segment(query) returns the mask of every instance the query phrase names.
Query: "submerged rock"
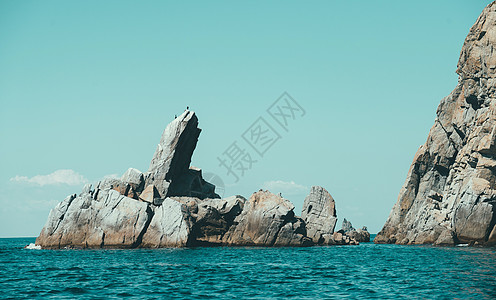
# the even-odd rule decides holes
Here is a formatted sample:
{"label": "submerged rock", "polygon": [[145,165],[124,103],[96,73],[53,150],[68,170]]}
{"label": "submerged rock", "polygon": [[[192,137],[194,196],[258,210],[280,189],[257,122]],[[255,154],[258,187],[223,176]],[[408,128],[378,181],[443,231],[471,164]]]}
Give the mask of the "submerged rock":
{"label": "submerged rock", "polygon": [[458,84],[448,97],[442,99],[437,111],[437,117],[425,143],[417,151],[403,187],[386,223],[373,241],[379,243],[422,244],[452,245],[457,243],[490,245],[496,242],[491,234],[496,231],[496,57],[496,1],[486,7],[471,29],[462,48],[457,70],[459,77]]}

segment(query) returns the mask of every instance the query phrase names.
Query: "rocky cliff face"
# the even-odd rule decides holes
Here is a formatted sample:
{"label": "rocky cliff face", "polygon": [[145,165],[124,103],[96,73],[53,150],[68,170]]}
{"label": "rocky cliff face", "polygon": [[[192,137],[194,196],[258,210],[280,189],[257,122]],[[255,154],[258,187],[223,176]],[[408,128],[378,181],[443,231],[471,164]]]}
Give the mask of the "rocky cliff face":
{"label": "rocky cliff face", "polygon": [[302,210],[302,217],[307,225],[307,233],[314,243],[329,243],[332,239],[332,235],[334,231],[337,220],[337,218],[334,200],[328,191],[321,187],[313,186],[310,191],[310,193],[305,199]]}
{"label": "rocky cliff face", "polygon": [[198,120],[194,112],[186,111],[166,127],[148,171],[143,173],[133,168],[128,169],[120,179],[105,179],[94,186],[87,184],[79,195],[70,195],[51,211],[46,224],[35,243],[45,248],[101,248],[105,247],[120,248],[146,247],[150,248],[224,245],[231,246],[300,246],[342,244],[356,243],[343,235],[333,235],[336,221],[335,203],[329,193],[321,187],[313,187],[310,194],[305,200],[304,219],[295,216],[293,204],[288,200],[267,191],[258,191],[247,200],[240,195],[221,199],[215,193],[215,186],[203,180],[200,169],[190,167],[191,158],[199,136]]}
{"label": "rocky cliff face", "polygon": [[437,111],[437,117],[425,144],[418,149],[398,198],[385,225],[373,242],[380,243],[419,244],[429,244],[450,245],[458,243],[496,244],[496,51],[496,3],[493,2],[486,7],[471,29],[464,43],[458,64],[459,82],[451,94],[442,100]]}

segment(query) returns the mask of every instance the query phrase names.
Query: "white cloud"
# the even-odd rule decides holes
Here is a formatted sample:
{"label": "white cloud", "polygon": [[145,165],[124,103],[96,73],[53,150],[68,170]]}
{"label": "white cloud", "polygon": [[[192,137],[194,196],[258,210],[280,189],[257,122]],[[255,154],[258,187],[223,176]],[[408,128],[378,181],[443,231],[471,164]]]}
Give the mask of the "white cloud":
{"label": "white cloud", "polygon": [[302,185],[298,184],[293,181],[287,182],[279,180],[275,180],[277,181],[268,181],[263,183],[262,188],[270,191],[274,193],[276,193],[280,192],[286,194],[296,194],[306,192],[310,189]]}
{"label": "white cloud", "polygon": [[110,174],[106,175],[102,178],[105,179],[120,179],[121,175],[120,177],[119,174]]}
{"label": "white cloud", "polygon": [[61,170],[57,170],[50,174],[44,175],[37,175],[30,178],[26,176],[21,176],[17,175],[9,180],[11,181],[25,183],[30,183],[35,184],[40,186],[51,185],[63,184],[72,185],[77,185],[88,182],[86,178],[80,174],[72,170],[68,169],[63,169]]}

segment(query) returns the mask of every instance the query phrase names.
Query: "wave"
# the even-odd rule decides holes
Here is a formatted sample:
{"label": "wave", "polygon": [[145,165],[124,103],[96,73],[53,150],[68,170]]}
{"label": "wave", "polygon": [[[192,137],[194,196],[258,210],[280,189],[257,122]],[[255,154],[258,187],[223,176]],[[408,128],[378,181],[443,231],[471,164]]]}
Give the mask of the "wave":
{"label": "wave", "polygon": [[23,248],[26,248],[24,249],[36,250],[40,250],[43,248],[39,245],[37,245],[33,243],[31,243]]}

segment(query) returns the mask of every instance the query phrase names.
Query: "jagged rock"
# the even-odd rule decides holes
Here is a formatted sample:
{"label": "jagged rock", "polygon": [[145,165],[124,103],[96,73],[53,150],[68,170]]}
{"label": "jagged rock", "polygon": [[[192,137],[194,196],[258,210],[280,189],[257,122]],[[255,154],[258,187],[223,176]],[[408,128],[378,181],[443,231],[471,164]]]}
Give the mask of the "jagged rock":
{"label": "jagged rock", "polygon": [[359,243],[354,239],[350,237],[343,232],[343,230],[340,230],[332,234],[332,238],[330,244],[339,245],[358,245]]}
{"label": "jagged rock", "polygon": [[348,232],[355,231],[355,229],[352,225],[352,223],[345,218],[344,217],[342,224],[342,228],[341,228],[345,233]]}
{"label": "jagged rock", "polygon": [[377,243],[426,244],[432,243],[441,244],[469,243],[490,244],[490,236],[496,222],[496,94],[496,1],[487,6],[471,29],[462,48],[457,70],[459,81],[452,93],[442,100],[437,110],[437,117],[425,144],[418,149],[396,203],[393,208],[387,221],[374,240]]}
{"label": "jagged rock", "polygon": [[129,184],[133,190],[137,197],[137,193],[141,193],[143,191],[145,182],[144,181],[144,174],[140,171],[134,168],[129,168],[122,176],[120,180]]}
{"label": "jagged rock", "polygon": [[370,234],[368,231],[366,226],[364,226],[360,229],[355,229],[352,225],[352,223],[345,218],[344,217],[342,224],[342,229],[341,229],[344,233],[346,235],[357,242],[370,242]]}
{"label": "jagged rock", "polygon": [[198,128],[198,120],[194,112],[187,110],[165,128],[152,160],[148,171],[145,175],[146,186],[154,184],[162,198],[173,196],[189,196],[201,198],[220,198],[215,192],[215,186],[203,180],[200,169],[192,167],[190,169],[191,157],[196,146],[201,129]]}
{"label": "jagged rock", "polygon": [[85,185],[82,190],[81,195],[85,194],[89,194],[93,192],[92,185],[93,184],[85,184]]}
{"label": "jagged rock", "polygon": [[244,207],[246,200],[245,198],[239,195],[235,195],[237,196],[232,196],[225,198],[220,201],[216,199],[208,199],[203,202],[210,205],[210,206],[214,207],[218,210],[220,214],[226,216],[227,219],[233,221],[236,216],[240,214]]}
{"label": "jagged rock", "polygon": [[97,200],[92,199],[91,194],[84,194],[77,197],[73,195],[67,198],[51,211],[47,224],[36,241],[37,244],[47,248],[80,247],[84,248],[101,247],[119,247],[126,248],[135,247],[140,244],[142,235],[151,219],[150,210],[147,204],[124,196],[112,189],[101,193]]}
{"label": "jagged rock", "polygon": [[311,244],[310,239],[306,237],[301,225],[299,224],[304,221],[294,215],[294,207],[292,203],[278,195],[275,195],[267,191],[260,191],[253,194],[245,204],[242,213],[235,218],[234,223],[224,237],[224,243],[228,245],[263,246],[302,246]]}
{"label": "jagged rock", "polygon": [[163,202],[161,206],[154,208],[154,214],[150,224],[143,237],[141,247],[157,248],[160,247],[182,247],[187,246],[190,238],[190,234],[193,223],[190,211],[186,205],[167,197]]}
{"label": "jagged rock", "polygon": [[45,247],[54,247],[59,248],[60,242],[60,233],[54,234],[59,228],[60,223],[63,221],[66,212],[73,200],[77,197],[76,194],[67,196],[62,202],[57,204],[55,208],[50,211],[47,222],[46,223],[35,243],[38,245],[42,245]]}
{"label": "jagged rock", "polygon": [[[78,247],[85,248],[108,247],[128,248],[143,247],[147,248],[225,245],[236,246],[309,246],[315,244],[307,235],[307,224],[303,219],[295,216],[293,204],[280,196],[262,190],[253,194],[249,201],[239,195],[219,200],[214,186],[203,179],[201,169],[188,166],[200,132],[197,126],[198,122],[193,112],[187,111],[167,126],[150,166],[150,170],[144,174],[133,168],[128,169],[120,179],[106,178],[95,185],[86,185],[79,196],[75,194],[68,197],[51,211],[47,222],[35,244],[47,248]],[[317,241],[321,244],[349,244],[355,242],[346,236],[335,242],[332,237],[336,219],[334,201],[327,191],[315,186],[306,201],[306,216],[310,223],[314,238],[318,235]]]}
{"label": "jagged rock", "polygon": [[319,186],[313,186],[310,191],[309,195],[305,199],[302,210],[302,218],[306,224],[307,236],[311,238],[315,244],[329,243],[335,227],[337,220],[337,218],[334,200],[327,190]]}

